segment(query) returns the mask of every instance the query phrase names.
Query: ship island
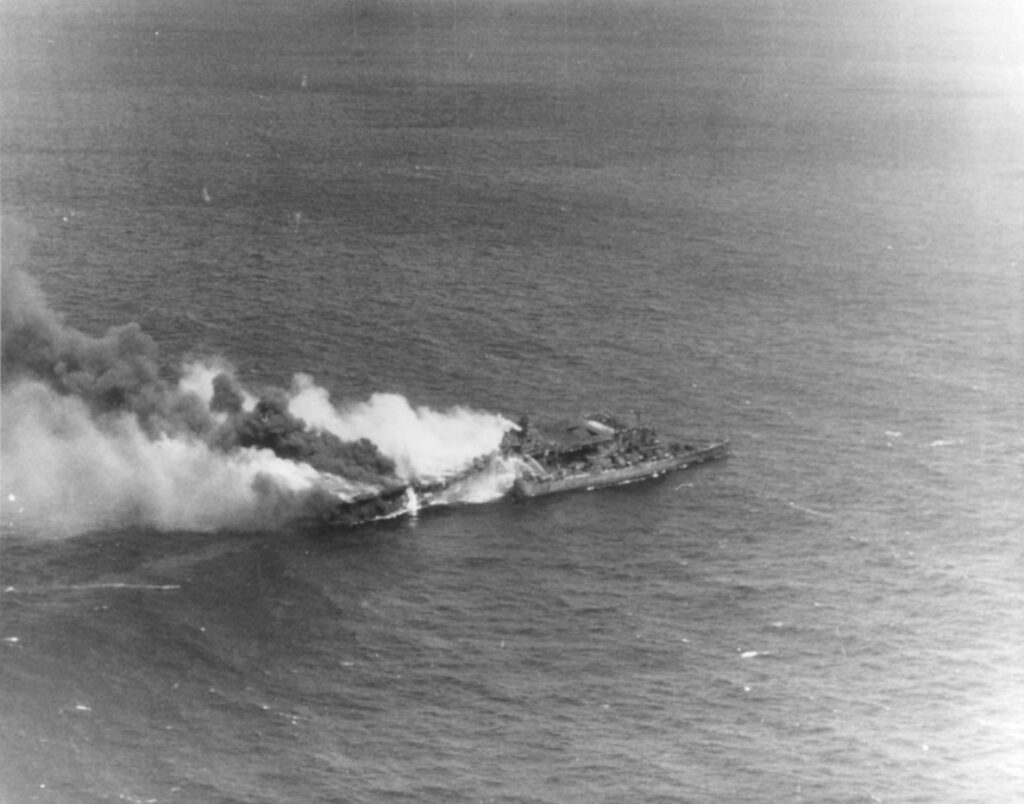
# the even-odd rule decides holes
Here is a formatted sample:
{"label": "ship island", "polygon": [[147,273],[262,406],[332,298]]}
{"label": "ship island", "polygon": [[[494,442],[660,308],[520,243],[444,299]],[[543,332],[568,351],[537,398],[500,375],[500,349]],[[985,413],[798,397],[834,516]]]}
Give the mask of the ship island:
{"label": "ship island", "polygon": [[514,499],[522,500],[554,494],[628,484],[654,479],[676,471],[726,457],[729,447],[728,439],[687,443],[662,441],[654,428],[640,424],[629,425],[611,414],[597,413],[566,421],[535,422],[525,415],[508,428],[496,452],[478,458],[462,471],[450,477],[430,482],[402,482],[349,499],[333,496],[331,501],[316,517],[318,525],[343,527],[415,514],[426,508],[453,504],[452,490],[497,463],[511,468],[514,475],[509,493]]}

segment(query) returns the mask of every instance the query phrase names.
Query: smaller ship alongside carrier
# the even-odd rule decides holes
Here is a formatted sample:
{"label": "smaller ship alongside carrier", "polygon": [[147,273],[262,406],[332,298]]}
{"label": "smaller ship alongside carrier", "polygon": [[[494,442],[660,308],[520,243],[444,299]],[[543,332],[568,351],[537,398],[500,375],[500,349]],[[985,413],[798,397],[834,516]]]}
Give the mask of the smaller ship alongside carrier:
{"label": "smaller ship alongside carrier", "polygon": [[509,428],[496,452],[481,456],[457,474],[431,482],[404,482],[397,480],[391,485],[350,498],[331,489],[330,476],[325,475],[326,505],[309,521],[320,526],[343,527],[415,514],[427,508],[457,504],[463,498],[462,487],[498,467],[511,483],[511,493],[515,498],[522,499],[578,490],[585,490],[649,480],[687,467],[725,457],[728,449],[728,440],[690,444],[661,442],[653,428],[639,425],[629,426],[609,414],[594,414],[575,421],[534,424],[525,416]]}
{"label": "smaller ship alongside carrier", "polygon": [[529,498],[576,490],[586,490],[647,480],[694,465],[725,457],[728,450],[728,440],[692,444],[662,443],[653,428],[642,426],[629,426],[610,414],[593,414],[578,421],[535,425],[525,417],[520,420],[518,428],[507,432],[501,446],[502,455],[519,458],[521,466],[513,486],[513,495],[519,498]]}

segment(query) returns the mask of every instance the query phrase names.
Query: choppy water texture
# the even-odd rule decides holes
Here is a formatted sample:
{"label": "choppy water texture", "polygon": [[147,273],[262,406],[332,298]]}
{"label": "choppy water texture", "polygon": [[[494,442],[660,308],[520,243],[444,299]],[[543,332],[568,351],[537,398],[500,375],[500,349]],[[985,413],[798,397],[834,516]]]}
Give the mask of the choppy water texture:
{"label": "choppy water texture", "polygon": [[652,484],[531,502],[471,506],[347,532],[161,530],[133,524],[76,534],[27,528],[5,493],[0,596],[0,791],[9,802],[227,802],[1012,801],[1024,794],[1023,489],[1024,18],[1012,3],[512,2],[301,3],[96,2],[81,4],[6,2],[2,16],[2,213],[35,232],[21,255],[5,239],[3,259],[34,276],[68,325],[93,333],[135,320],[158,342],[169,374],[187,357],[220,355],[248,385],[286,384],[302,370],[342,401],[399,391],[418,406],[558,414],[635,408],[668,435],[731,436],[732,458]]}

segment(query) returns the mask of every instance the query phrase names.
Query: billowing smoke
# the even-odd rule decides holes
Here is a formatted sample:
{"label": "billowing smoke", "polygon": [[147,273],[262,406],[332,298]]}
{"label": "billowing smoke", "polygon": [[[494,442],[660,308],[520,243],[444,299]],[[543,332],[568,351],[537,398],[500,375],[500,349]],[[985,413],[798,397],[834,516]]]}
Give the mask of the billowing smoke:
{"label": "billowing smoke", "polygon": [[402,396],[375,394],[369,401],[340,408],[306,375],[296,375],[290,390],[272,389],[256,395],[240,385],[228,364],[216,360],[184,366],[176,379],[161,370],[156,343],[136,323],[111,328],[101,337],[92,337],[69,326],[54,312],[30,277],[11,267],[11,239],[5,226],[0,347],[2,351],[2,500],[4,525],[68,533],[105,525],[144,524],[165,528],[210,529],[287,521],[336,500],[396,489],[416,479],[434,481],[459,474],[481,456],[494,451],[509,423],[500,416],[456,408],[444,413],[411,406]]}
{"label": "billowing smoke", "polygon": [[57,534],[73,533],[104,525],[145,524],[165,528],[213,529],[222,527],[254,525],[292,516],[305,504],[311,504],[317,487],[317,472],[310,466],[280,459],[268,450],[239,450],[229,453],[212,449],[197,437],[161,435],[154,438],[144,431],[135,415],[121,412],[95,417],[81,398],[60,394],[35,379],[4,385],[2,427],[2,489],[5,526],[20,525],[32,530]]}
{"label": "billowing smoke", "polygon": [[512,423],[500,415],[456,407],[443,412],[424,407],[414,407],[402,395],[381,393],[373,394],[368,401],[337,407],[332,404],[325,389],[318,387],[308,375],[300,374],[293,379],[290,408],[313,426],[333,432],[343,439],[367,438],[395,462],[399,476],[407,480],[439,480],[470,464],[478,457],[494,451]]}

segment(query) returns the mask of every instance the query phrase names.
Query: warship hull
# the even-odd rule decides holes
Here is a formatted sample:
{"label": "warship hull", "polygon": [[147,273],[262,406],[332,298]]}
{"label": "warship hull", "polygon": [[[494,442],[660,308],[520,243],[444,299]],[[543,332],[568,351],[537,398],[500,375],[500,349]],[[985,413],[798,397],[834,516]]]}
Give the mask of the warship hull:
{"label": "warship hull", "polygon": [[427,508],[450,505],[473,500],[472,485],[502,468],[489,487],[492,500],[508,492],[510,483],[512,496],[520,499],[634,483],[650,479],[726,456],[729,441],[662,444],[651,427],[627,427],[610,417],[596,415],[568,426],[531,426],[524,416],[520,425],[507,432],[497,452],[479,457],[457,475],[434,481],[395,482],[390,487],[349,498],[344,483],[325,474],[326,499],[309,521],[319,526],[344,527],[416,514]]}
{"label": "warship hull", "polygon": [[723,441],[692,448],[685,448],[671,455],[662,456],[619,467],[586,469],[578,472],[564,471],[548,476],[516,478],[513,488],[514,497],[523,499],[579,490],[589,490],[597,488],[633,483],[656,478],[671,472],[725,457],[729,442]]}

